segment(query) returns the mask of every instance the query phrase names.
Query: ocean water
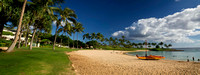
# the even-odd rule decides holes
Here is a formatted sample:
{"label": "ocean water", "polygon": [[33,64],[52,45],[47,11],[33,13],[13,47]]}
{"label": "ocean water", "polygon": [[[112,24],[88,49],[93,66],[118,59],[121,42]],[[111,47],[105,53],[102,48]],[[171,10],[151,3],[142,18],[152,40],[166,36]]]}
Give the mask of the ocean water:
{"label": "ocean water", "polygon": [[[178,50],[185,50],[183,51],[148,51],[147,54],[150,55],[158,55],[163,56],[166,58],[163,60],[174,60],[183,61],[187,61],[188,58],[191,62],[192,61],[192,57],[196,58],[195,59],[196,62],[199,58],[200,60],[200,48],[175,48]],[[136,54],[140,56],[144,56],[145,54],[146,53],[142,51],[140,52],[130,52],[126,54],[135,56]]]}

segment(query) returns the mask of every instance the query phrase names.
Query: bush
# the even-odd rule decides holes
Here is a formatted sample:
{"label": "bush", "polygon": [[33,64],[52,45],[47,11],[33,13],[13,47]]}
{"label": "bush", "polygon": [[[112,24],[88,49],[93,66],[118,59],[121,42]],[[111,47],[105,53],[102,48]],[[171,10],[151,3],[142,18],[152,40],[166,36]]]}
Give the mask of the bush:
{"label": "bush", "polygon": [[3,31],[3,35],[15,35],[13,33],[9,32]]}
{"label": "bush", "polygon": [[7,47],[11,45],[12,41],[10,40],[0,39],[0,47]]}
{"label": "bush", "polygon": [[6,43],[0,43],[0,47],[5,47],[6,45]]}
{"label": "bush", "polygon": [[41,44],[40,48],[41,47],[46,48],[52,48],[54,46],[50,44]]}
{"label": "bush", "polygon": [[153,48],[148,50],[155,51],[182,51],[184,50],[179,50],[166,48]]}

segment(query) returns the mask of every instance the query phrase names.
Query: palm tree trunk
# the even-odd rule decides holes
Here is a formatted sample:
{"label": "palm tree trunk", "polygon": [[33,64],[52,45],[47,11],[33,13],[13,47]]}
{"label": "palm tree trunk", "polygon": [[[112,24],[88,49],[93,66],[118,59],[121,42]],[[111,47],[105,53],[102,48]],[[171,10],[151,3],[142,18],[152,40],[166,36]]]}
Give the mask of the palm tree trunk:
{"label": "palm tree trunk", "polygon": [[40,31],[38,31],[36,37],[35,42],[36,40],[36,45],[38,42],[38,38]]}
{"label": "palm tree trunk", "polygon": [[73,47],[74,49],[74,44],[75,32],[73,35]]}
{"label": "palm tree trunk", "polygon": [[19,23],[16,34],[15,35],[14,41],[13,42],[6,52],[10,52],[13,51],[18,39],[20,31],[21,26],[24,13],[27,0],[25,0],[23,6],[20,18]]}
{"label": "palm tree trunk", "polygon": [[78,48],[78,32],[77,34],[77,50]]}
{"label": "palm tree trunk", "polygon": [[29,34],[29,28],[28,30],[29,25],[27,28],[27,32],[25,40],[25,46],[27,47]]}
{"label": "palm tree trunk", "polygon": [[32,38],[30,44],[29,49],[32,50],[32,46],[34,38],[36,31],[36,30],[35,28],[32,36]]}
{"label": "palm tree trunk", "polygon": [[21,44],[21,40],[22,32],[21,30],[18,41],[18,47],[16,48],[20,48]]}
{"label": "palm tree trunk", "polygon": [[69,36],[67,34],[66,32],[66,34],[68,38],[68,46],[70,49],[69,42]]}
{"label": "palm tree trunk", "polygon": [[69,35],[68,38],[68,45],[70,48],[69,39]]}
{"label": "palm tree trunk", "polygon": [[93,50],[94,48],[94,42],[93,44]]}
{"label": "palm tree trunk", "polygon": [[2,37],[4,26],[4,24],[2,22],[0,25],[0,40]]}
{"label": "palm tree trunk", "polygon": [[53,50],[55,50],[55,46],[56,42],[57,34],[58,27],[56,27],[55,38],[54,39]]}

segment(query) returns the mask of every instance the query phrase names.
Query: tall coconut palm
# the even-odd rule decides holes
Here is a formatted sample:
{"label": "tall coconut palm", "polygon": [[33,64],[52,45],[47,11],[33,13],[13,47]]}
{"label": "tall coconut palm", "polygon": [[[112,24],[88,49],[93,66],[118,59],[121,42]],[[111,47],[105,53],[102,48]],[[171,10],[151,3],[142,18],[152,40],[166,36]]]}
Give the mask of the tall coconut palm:
{"label": "tall coconut palm", "polygon": [[152,47],[153,45],[155,49],[156,44],[157,43],[151,43]]}
{"label": "tall coconut palm", "polygon": [[[71,23],[66,23],[65,25],[61,27],[58,31],[63,32],[64,35],[65,33],[68,38],[68,41],[69,41],[69,36],[68,35],[72,36],[71,35],[71,31],[72,27]],[[69,46],[69,42],[68,42],[68,46]]]}
{"label": "tall coconut palm", "polygon": [[[103,40],[104,36],[100,33],[97,33],[96,36],[97,41],[104,41]],[[98,43],[99,42],[97,42],[97,43]]]}
{"label": "tall coconut palm", "polygon": [[7,52],[9,52],[13,51],[15,46],[17,42],[20,31],[21,26],[24,13],[27,0],[25,0],[22,8],[21,16],[19,22],[19,24],[17,28],[17,32],[16,32],[14,40],[10,47],[8,48]]}
{"label": "tall coconut palm", "polygon": [[18,47],[16,48],[20,48],[21,46],[21,38],[24,27],[21,27],[21,30],[19,36],[18,43]]}
{"label": "tall coconut palm", "polygon": [[163,48],[163,44],[165,43],[161,42],[158,44],[162,47],[160,48]]}
{"label": "tall coconut palm", "polygon": [[74,11],[68,8],[66,8],[63,10],[61,9],[57,11],[60,13],[60,17],[62,18],[58,19],[57,17],[56,21],[57,21],[55,35],[53,47],[53,50],[55,50],[55,47],[57,35],[57,31],[61,24],[61,21],[66,22],[68,22],[66,20],[72,21],[75,25],[76,24],[76,20],[73,18],[77,18],[77,17]]}
{"label": "tall coconut palm", "polygon": [[[96,34],[94,33],[90,34],[91,36],[91,40],[94,40],[96,38]],[[93,49],[94,47],[94,42],[93,44]]]}
{"label": "tall coconut palm", "polygon": [[56,25],[55,36],[54,34],[55,38],[54,39],[53,50],[55,50],[56,38],[57,40],[58,29],[61,24],[61,19],[57,19],[56,17]]}
{"label": "tall coconut palm", "polygon": [[113,46],[113,41],[112,43],[113,39],[112,37],[109,38],[110,44],[110,46]]}
{"label": "tall coconut palm", "polygon": [[168,47],[171,47],[172,45],[173,44],[168,44]]}
{"label": "tall coconut palm", "polygon": [[88,33],[83,35],[83,41],[84,39],[87,47],[87,40],[90,40],[90,34]]}
{"label": "tall coconut palm", "polygon": [[51,23],[52,19],[51,21],[51,17],[50,17],[46,14],[42,14],[40,18],[39,19],[38,21],[37,19],[34,25],[33,33],[32,38],[30,44],[29,49],[32,50],[32,45],[35,35],[36,31],[38,30],[46,32],[51,32],[52,27],[51,26],[52,21]]}
{"label": "tall coconut palm", "polygon": [[71,31],[73,34],[73,48],[75,48],[74,45],[75,38],[76,28],[74,27],[73,26]]}
{"label": "tall coconut palm", "polygon": [[110,42],[108,38],[105,38],[105,41],[109,43],[107,44],[110,44]]}
{"label": "tall coconut palm", "polygon": [[84,29],[82,24],[81,23],[77,23],[75,26],[75,27],[77,34],[77,49],[78,47],[78,33],[84,32],[83,31]]}
{"label": "tall coconut palm", "polygon": [[[25,36],[24,32],[25,34],[25,29],[26,31],[26,33],[29,34],[29,30],[31,29],[29,29],[30,17],[33,15],[29,15],[32,13],[30,11],[26,11],[26,13],[24,15],[23,22],[22,20],[22,25],[19,37],[18,46],[17,48],[20,48],[21,44],[21,40],[22,32]],[[27,34],[25,40],[26,42],[25,46],[26,45],[27,46],[28,35]]]}

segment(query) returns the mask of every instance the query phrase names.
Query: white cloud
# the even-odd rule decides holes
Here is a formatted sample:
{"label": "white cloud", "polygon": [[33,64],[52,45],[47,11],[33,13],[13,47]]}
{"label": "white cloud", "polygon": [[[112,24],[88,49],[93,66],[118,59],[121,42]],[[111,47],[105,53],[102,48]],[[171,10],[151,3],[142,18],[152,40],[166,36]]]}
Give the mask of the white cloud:
{"label": "white cloud", "polygon": [[[61,20],[61,25],[64,26],[66,25],[66,22],[62,21]],[[56,25],[56,22],[58,21],[53,21],[53,25],[57,26]],[[69,22],[71,24],[72,24],[74,23],[68,20],[66,21]]]}
{"label": "white cloud", "polygon": [[66,22],[62,21],[61,20],[61,25],[64,26],[66,25]]}
{"label": "white cloud", "polygon": [[53,25],[57,26],[56,25],[56,22],[58,21],[53,21]]}
{"label": "white cloud", "polygon": [[191,36],[195,36],[200,34],[200,5],[195,8],[191,8],[185,9],[180,12],[175,13],[162,18],[154,18],[140,19],[136,22],[135,22],[130,26],[125,28],[125,30],[121,30],[113,33],[112,36],[117,37],[121,37],[122,35],[127,37],[127,39],[144,40],[159,41],[163,41],[165,42],[170,41],[190,43],[194,42],[193,40],[188,37]]}

